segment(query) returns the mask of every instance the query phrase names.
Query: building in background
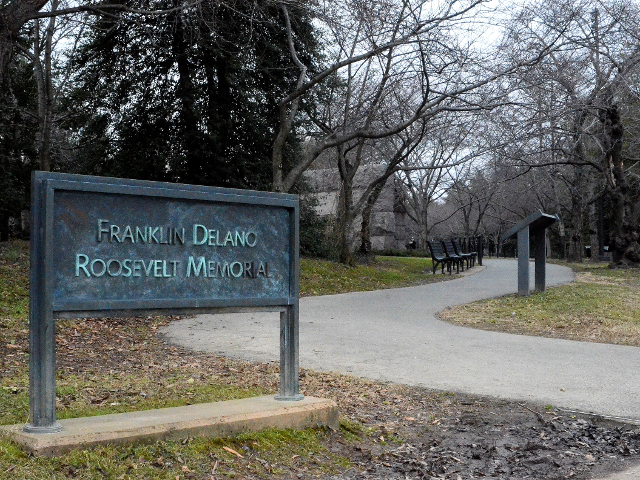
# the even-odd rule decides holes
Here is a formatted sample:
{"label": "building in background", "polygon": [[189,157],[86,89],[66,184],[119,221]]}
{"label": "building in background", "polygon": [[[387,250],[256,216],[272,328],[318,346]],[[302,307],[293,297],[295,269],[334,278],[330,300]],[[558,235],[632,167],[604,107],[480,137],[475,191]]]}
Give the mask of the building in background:
{"label": "building in background", "polygon": [[[409,220],[400,201],[400,196],[396,193],[397,183],[393,175],[387,181],[380,196],[373,209],[371,221],[371,234],[372,250],[377,251],[388,249],[404,249],[411,240],[412,234],[407,225]],[[337,218],[339,204],[341,183],[338,169],[319,162],[319,165],[306,171],[304,175],[310,191],[309,195],[317,201],[316,211],[321,217]],[[370,183],[384,171],[385,166],[372,164],[361,166],[354,177],[354,202],[358,201]],[[354,248],[358,247],[360,243],[361,215],[353,222],[352,240]]]}

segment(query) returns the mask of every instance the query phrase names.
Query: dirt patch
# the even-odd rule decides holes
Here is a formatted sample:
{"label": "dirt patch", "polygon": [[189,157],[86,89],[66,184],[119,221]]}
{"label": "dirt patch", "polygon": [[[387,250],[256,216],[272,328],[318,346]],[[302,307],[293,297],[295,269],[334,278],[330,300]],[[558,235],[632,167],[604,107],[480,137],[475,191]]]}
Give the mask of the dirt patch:
{"label": "dirt patch", "polygon": [[[276,472],[261,476],[250,466],[254,459],[248,446],[243,457],[232,465],[219,464],[215,474],[205,478],[263,478],[448,479],[496,478],[501,479],[590,479],[640,462],[640,428],[591,418],[583,418],[540,406],[375,382],[342,375],[301,370],[301,389],[304,394],[332,398],[338,403],[342,417],[342,429],[325,433],[323,442],[329,452],[345,459],[349,467],[339,467],[339,474],[325,472],[337,469],[328,455],[299,456]],[[62,410],[80,401],[97,406],[108,404],[133,402],[140,398],[142,388],[135,379],[145,379],[144,396],[162,398],[168,389],[167,378],[179,372],[194,382],[211,382],[275,392],[278,386],[278,366],[274,363],[250,363],[194,352],[168,345],[155,332],[167,319],[88,319],[60,323],[58,331],[58,369],[62,380],[67,376],[95,377],[97,387],[84,389],[75,395],[83,398],[58,398]],[[26,335],[21,335],[11,347],[0,345],[1,363],[3,375],[18,375],[25,370]],[[101,382],[100,377],[119,378],[126,376],[128,384],[117,388]]]}
{"label": "dirt patch", "polygon": [[381,411],[371,407],[376,413],[355,412],[351,416],[374,426],[376,433],[368,441],[350,447],[348,454],[357,466],[349,478],[369,479],[398,478],[426,478],[459,479],[478,478],[523,479],[528,478],[547,479],[592,478],[629,465],[638,460],[640,429],[580,418],[535,406],[455,394],[447,399],[433,399],[433,392],[416,389],[402,389],[395,399],[393,412]]}

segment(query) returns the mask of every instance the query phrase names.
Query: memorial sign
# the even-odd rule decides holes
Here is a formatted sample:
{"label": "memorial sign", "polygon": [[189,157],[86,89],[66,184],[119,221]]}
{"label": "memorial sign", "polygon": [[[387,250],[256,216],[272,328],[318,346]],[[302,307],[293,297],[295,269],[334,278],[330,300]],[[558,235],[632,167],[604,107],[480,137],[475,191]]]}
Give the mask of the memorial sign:
{"label": "memorial sign", "polygon": [[32,180],[32,239],[31,243],[30,384],[31,423],[24,428],[31,432],[52,432],[60,428],[55,419],[55,318],[103,317],[224,311],[271,310],[281,311],[281,379],[279,400],[297,400],[303,398],[298,392],[298,198],[292,195],[174,184],[39,172],[34,172]]}

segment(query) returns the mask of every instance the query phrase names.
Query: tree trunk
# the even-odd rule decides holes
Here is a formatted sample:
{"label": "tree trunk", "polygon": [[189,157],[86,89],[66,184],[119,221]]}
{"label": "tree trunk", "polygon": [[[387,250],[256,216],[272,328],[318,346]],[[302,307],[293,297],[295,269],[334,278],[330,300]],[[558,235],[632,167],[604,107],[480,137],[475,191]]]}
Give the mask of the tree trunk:
{"label": "tree trunk", "polygon": [[366,256],[370,256],[372,253],[371,230],[371,216],[373,207],[373,203],[369,203],[369,199],[362,213],[361,229],[360,233],[361,241],[359,251],[362,255]]}
{"label": "tree trunk", "polygon": [[[3,86],[5,74],[8,69],[13,50],[13,41],[5,26],[4,18],[0,17],[0,86]],[[5,88],[0,88],[0,92],[6,92]],[[4,94],[0,94],[0,95],[4,96]]]}
{"label": "tree trunk", "polygon": [[363,210],[360,237],[361,235],[360,253],[369,257],[372,253],[371,232],[371,219],[373,208],[380,196],[386,183],[386,179],[384,182],[381,182],[376,185],[367,198],[367,201]]}
{"label": "tree trunk", "polygon": [[9,220],[8,216],[4,215],[0,215],[0,242],[9,240],[9,233],[8,220]]}
{"label": "tree trunk", "polygon": [[352,253],[352,240],[351,233],[353,225],[352,191],[349,185],[346,189],[344,185],[341,189],[338,213],[337,226],[337,230],[339,254],[339,262],[349,266],[354,265],[354,261]]}
{"label": "tree trunk", "polygon": [[351,231],[353,224],[353,222],[349,215],[345,215],[338,224],[339,232],[339,247],[340,251],[339,256],[339,262],[345,265],[352,266],[356,264],[352,253]]}
{"label": "tree trunk", "polygon": [[638,225],[638,198],[635,198],[625,174],[622,147],[624,129],[617,105],[610,105],[600,117],[604,125],[606,150],[605,155],[605,167],[610,176],[609,181],[611,185],[611,197],[613,205],[613,229],[612,244],[613,260],[615,264],[636,266],[640,265],[640,229]]}
{"label": "tree trunk", "polygon": [[353,181],[356,169],[355,165],[351,165],[346,157],[346,149],[344,145],[340,145],[335,149],[337,150],[338,168],[341,180],[340,201],[339,200],[337,227],[339,254],[339,262],[348,265],[352,265],[355,263],[352,255],[352,247],[351,236],[354,218],[353,195]]}
{"label": "tree trunk", "polygon": [[601,195],[597,202],[597,226],[598,248],[598,260],[601,261],[605,258],[604,255],[605,238],[604,225],[604,196]]}
{"label": "tree trunk", "polygon": [[428,210],[430,203],[430,199],[426,199],[424,203],[425,204],[421,204],[421,211],[417,213],[417,218],[420,220],[417,222],[420,234],[420,239],[422,247],[425,251],[428,250],[427,243],[430,239],[429,238],[430,230]]}
{"label": "tree trunk", "polygon": [[[574,180],[571,186],[571,226],[570,249],[568,256],[569,261],[579,263],[583,262],[584,242],[583,233],[586,207],[585,196],[585,190],[587,186],[585,175],[585,167],[577,164],[574,168]],[[575,145],[573,155],[578,160],[584,160],[584,150],[580,134],[576,133],[574,136]],[[583,115],[580,115],[575,125],[582,125],[583,121]]]}
{"label": "tree trunk", "polygon": [[[48,0],[15,0],[0,9],[0,93],[0,102],[6,102],[5,76],[10,64],[16,42],[20,41],[19,33],[23,26],[37,13],[45,6]],[[51,39],[55,22],[52,17],[47,34],[47,40],[45,46],[45,64],[49,68],[45,72],[40,64],[41,69],[38,83],[39,95],[38,99],[39,115],[39,133],[37,142],[39,161],[39,168],[46,171],[50,170],[50,148],[52,107],[51,68]],[[36,44],[35,52],[39,65],[39,48]],[[52,8],[57,9],[57,1]],[[39,73],[35,71],[37,80]],[[49,74],[48,80],[44,75]]]}
{"label": "tree trunk", "polygon": [[[51,171],[51,143],[53,124],[54,96],[52,78],[52,47],[55,30],[56,17],[51,17],[45,33],[44,44],[44,51],[40,51],[40,20],[35,21],[33,44],[34,62],[33,61],[34,73],[38,87],[38,122],[39,126],[37,143],[38,149],[38,160],[40,171]],[[54,0],[51,5],[52,11],[57,11],[59,1]],[[45,56],[41,62],[41,55]]]}
{"label": "tree trunk", "polygon": [[584,221],[584,209],[585,211],[584,199],[581,192],[575,190],[572,195],[572,199],[571,206],[572,210],[571,221],[571,230],[569,260],[576,263],[582,263],[583,259],[584,243],[583,233]]}
{"label": "tree trunk", "polygon": [[176,96],[179,102],[179,111],[178,122],[180,145],[184,152],[184,163],[181,169],[184,176],[180,179],[189,183],[200,182],[207,177],[207,165],[203,162],[202,153],[202,140],[198,123],[198,116],[196,111],[195,90],[193,82],[193,67],[189,58],[190,54],[190,45],[188,41],[188,25],[183,24],[183,19],[180,14],[176,14],[172,19],[175,23],[172,42],[172,51],[177,69],[177,81]]}

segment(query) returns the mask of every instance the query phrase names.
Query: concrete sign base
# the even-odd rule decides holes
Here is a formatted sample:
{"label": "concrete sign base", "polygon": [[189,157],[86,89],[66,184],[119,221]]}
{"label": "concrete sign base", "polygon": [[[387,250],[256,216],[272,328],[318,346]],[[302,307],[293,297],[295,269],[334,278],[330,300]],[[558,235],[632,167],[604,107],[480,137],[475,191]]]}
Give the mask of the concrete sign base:
{"label": "concrete sign base", "polygon": [[272,395],[251,398],[127,413],[58,420],[63,429],[56,433],[43,434],[25,432],[22,425],[2,426],[0,430],[26,450],[38,456],[59,456],[75,449],[110,444],[150,443],[160,440],[174,440],[190,437],[226,437],[249,431],[258,431],[268,428],[286,429],[291,428],[300,429],[325,425],[337,430],[339,426],[337,405],[333,401],[308,396],[297,402],[276,401]]}

